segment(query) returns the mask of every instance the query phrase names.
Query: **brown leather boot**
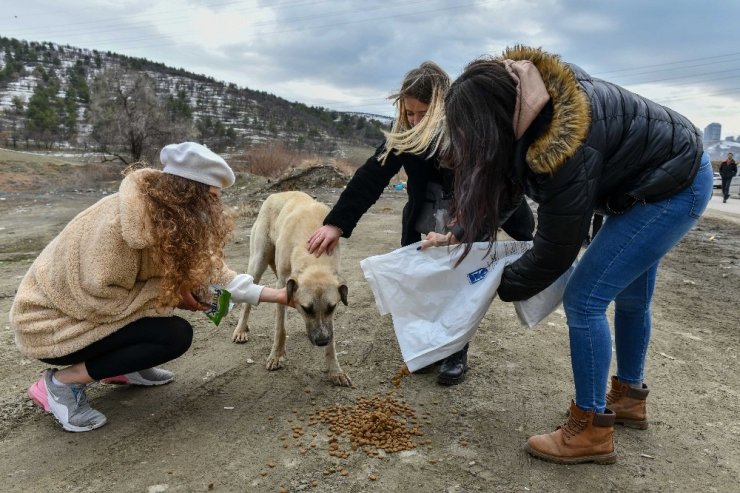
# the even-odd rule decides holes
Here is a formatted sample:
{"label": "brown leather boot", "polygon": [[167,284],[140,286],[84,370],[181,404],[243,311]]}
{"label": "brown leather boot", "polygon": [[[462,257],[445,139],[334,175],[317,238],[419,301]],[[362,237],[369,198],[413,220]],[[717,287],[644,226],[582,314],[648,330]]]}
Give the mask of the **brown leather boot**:
{"label": "brown leather boot", "polygon": [[594,462],[598,464],[610,464],[616,462],[613,437],[615,414],[608,409],[602,414],[581,410],[572,400],[567,422],[552,433],[532,436],[528,439],[525,449],[529,454],[541,459],[560,464],[574,464],[588,462]]}
{"label": "brown leather boot", "polygon": [[611,376],[611,387],[607,397],[607,407],[616,414],[615,424],[621,424],[628,427],[643,429],[647,429],[648,425],[646,409],[646,398],[649,392],[647,385],[643,384],[641,389],[634,388],[618,380],[617,376]]}

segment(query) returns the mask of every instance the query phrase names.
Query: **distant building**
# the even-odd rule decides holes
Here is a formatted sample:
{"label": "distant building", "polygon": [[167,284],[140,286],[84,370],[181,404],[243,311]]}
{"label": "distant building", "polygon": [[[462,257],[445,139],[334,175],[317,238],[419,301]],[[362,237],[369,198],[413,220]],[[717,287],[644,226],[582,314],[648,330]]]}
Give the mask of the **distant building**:
{"label": "distant building", "polygon": [[729,136],[725,138],[725,140],[733,142],[738,142],[737,138],[733,136]]}
{"label": "distant building", "polygon": [[721,140],[721,124],[717,123],[711,123],[705,127],[704,132],[704,140],[709,142],[713,141],[717,141]]}

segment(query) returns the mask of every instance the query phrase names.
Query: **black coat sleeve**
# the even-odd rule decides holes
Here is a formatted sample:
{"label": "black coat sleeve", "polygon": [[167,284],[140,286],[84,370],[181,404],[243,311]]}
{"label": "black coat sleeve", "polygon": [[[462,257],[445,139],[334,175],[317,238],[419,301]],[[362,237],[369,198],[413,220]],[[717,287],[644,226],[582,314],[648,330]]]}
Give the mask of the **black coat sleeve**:
{"label": "black coat sleeve", "polygon": [[537,228],[533,242],[533,247],[515,262],[505,268],[498,293],[502,301],[513,301],[527,299],[541,291],[551,284],[572,265],[580,250],[582,243],[588,232],[593,211],[594,181],[589,175],[589,170],[599,169],[601,165],[601,156],[593,148],[583,147],[560,169],[553,175],[536,175],[533,179],[537,181],[537,187],[547,199],[539,203],[537,214]]}
{"label": "black coat sleeve", "polygon": [[[510,211],[512,211],[504,221],[501,227],[512,239],[519,241],[529,241],[533,240],[533,234],[535,226],[534,216],[531,208],[523,196],[521,202]],[[458,239],[462,238],[465,233],[464,228],[457,223],[450,228],[451,233]],[[488,235],[479,235],[477,241],[487,241]]]}
{"label": "black coat sleeve", "polygon": [[379,147],[374,156],[367,160],[365,164],[358,169],[341,194],[337,202],[325,218],[323,224],[329,224],[339,227],[343,232],[343,236],[348,238],[364,213],[377,201],[394,176],[399,172],[402,166],[402,160],[395,153],[390,153],[383,164],[378,161],[377,157],[384,147],[384,144]]}
{"label": "black coat sleeve", "polygon": [[532,210],[524,197],[522,201],[508,219],[502,224],[501,228],[510,236],[515,240],[522,241],[531,241],[533,238],[533,233],[535,225],[534,216]]}

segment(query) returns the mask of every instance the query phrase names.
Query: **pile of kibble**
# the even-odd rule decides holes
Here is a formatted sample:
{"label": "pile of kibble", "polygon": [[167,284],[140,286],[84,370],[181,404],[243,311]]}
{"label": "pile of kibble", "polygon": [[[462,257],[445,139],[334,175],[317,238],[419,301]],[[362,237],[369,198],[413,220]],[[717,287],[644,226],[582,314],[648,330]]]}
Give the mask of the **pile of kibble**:
{"label": "pile of kibble", "polygon": [[[322,423],[328,426],[329,455],[341,458],[347,458],[353,450],[360,448],[369,456],[376,456],[381,449],[389,453],[417,448],[412,437],[423,435],[414,410],[403,401],[389,395],[358,399],[354,405],[337,405],[319,410],[310,416],[308,425]],[[349,442],[349,448],[342,449],[340,442],[342,438]]]}
{"label": "pile of kibble", "polygon": [[[337,404],[314,412],[308,418],[300,416],[297,409],[291,410],[295,416],[288,418],[295,445],[301,455],[305,455],[310,449],[318,447],[319,432],[305,430],[303,424],[313,427],[322,424],[328,427],[328,452],[330,456],[342,459],[349,457],[355,450],[360,449],[370,457],[378,456],[380,450],[390,453],[417,448],[412,438],[423,436],[422,424],[431,424],[431,411],[425,411],[419,419],[415,411],[404,401],[395,397],[393,392],[386,395],[367,398],[359,398],[354,405],[343,405]],[[349,476],[349,471],[338,464],[323,470],[324,475],[338,474],[342,476]],[[399,386],[401,380],[410,374],[404,365],[392,380],[395,387]],[[290,439],[287,433],[280,436],[283,448],[290,448]],[[431,440],[419,441],[419,445],[432,449]],[[367,478],[371,481],[377,481],[376,473],[370,473]],[[266,466],[271,469],[277,465],[271,459]],[[262,477],[269,475],[268,469],[264,469],[259,472]],[[315,488],[319,482],[314,479],[310,485]],[[280,491],[287,491],[286,485],[281,485]],[[306,394],[311,394],[311,389],[305,389]],[[267,416],[269,421],[273,421],[274,416]],[[437,459],[430,459],[430,463],[436,463]],[[310,403],[315,404],[313,397]]]}

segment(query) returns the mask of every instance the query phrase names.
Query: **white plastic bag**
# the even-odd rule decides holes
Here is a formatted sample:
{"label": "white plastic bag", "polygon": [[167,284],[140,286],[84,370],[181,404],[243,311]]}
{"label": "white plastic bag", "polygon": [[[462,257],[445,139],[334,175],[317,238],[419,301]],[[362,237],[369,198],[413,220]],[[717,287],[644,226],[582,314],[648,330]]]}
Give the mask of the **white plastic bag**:
{"label": "white plastic bag", "polygon": [[[408,369],[412,372],[442,359],[460,350],[473,336],[496,294],[505,266],[515,261],[531,246],[532,242],[497,241],[489,254],[487,242],[474,243],[469,254],[458,267],[453,266],[464,250],[439,247],[417,252],[418,243],[401,248],[387,254],[365,258],[360,264],[373,293],[381,315],[391,314],[400,349]],[[531,328],[553,312],[562,300],[563,292],[574,266],[550,286],[530,299],[514,303],[520,321]]]}
{"label": "white plastic bag", "polygon": [[523,325],[531,328],[548,316],[561,304],[566,286],[575,268],[577,260],[558,279],[545,289],[532,297],[526,300],[514,302],[515,309],[518,316]]}
{"label": "white plastic bag", "polygon": [[414,371],[444,358],[460,350],[472,337],[495,296],[505,266],[517,259],[531,246],[531,242],[499,241],[494,244],[490,253],[486,254],[489,244],[485,242],[474,243],[468,255],[457,268],[453,267],[464,249],[440,247],[417,251],[418,243],[404,247],[384,255],[370,257],[361,261],[361,267],[372,290],[381,315],[390,313],[403,358],[409,370]]}

